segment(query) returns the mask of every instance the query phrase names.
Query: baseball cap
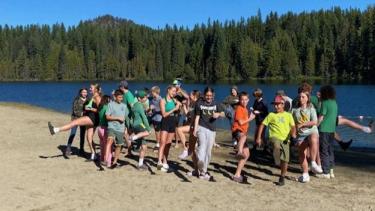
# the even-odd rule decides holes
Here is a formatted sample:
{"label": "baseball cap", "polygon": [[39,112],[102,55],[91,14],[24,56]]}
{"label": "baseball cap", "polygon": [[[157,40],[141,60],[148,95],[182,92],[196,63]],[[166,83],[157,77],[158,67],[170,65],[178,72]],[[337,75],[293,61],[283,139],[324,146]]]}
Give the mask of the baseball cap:
{"label": "baseball cap", "polygon": [[278,95],[274,98],[274,102],[273,100],[272,104],[277,104],[284,103],[285,102],[283,97],[279,95]]}
{"label": "baseball cap", "polygon": [[137,92],[136,96],[142,98],[146,96],[147,94],[144,90],[141,90],[137,91]]}
{"label": "baseball cap", "polygon": [[119,83],[119,87],[128,87],[128,82],[125,80],[124,80]]}

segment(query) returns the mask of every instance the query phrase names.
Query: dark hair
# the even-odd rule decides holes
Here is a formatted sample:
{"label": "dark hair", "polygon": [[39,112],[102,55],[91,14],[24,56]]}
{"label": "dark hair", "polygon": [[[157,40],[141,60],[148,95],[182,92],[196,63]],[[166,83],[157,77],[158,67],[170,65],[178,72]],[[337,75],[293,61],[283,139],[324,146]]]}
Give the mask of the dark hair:
{"label": "dark hair", "polygon": [[115,89],[114,96],[124,95],[122,94],[124,94],[122,90],[118,89],[116,91]]}
{"label": "dark hair", "polygon": [[196,97],[196,99],[199,99],[201,95],[200,91],[198,90],[193,90],[191,93],[192,95]]}
{"label": "dark hair", "polygon": [[111,98],[109,95],[104,95],[101,99],[99,106],[99,110],[101,110],[101,108],[105,105],[106,105],[110,102]]}
{"label": "dark hair", "polygon": [[81,88],[80,90],[79,88],[78,96],[80,97],[81,96],[81,92],[85,90],[88,91],[88,89],[86,88]]}
{"label": "dark hair", "polygon": [[336,92],[333,86],[329,85],[325,85],[320,88],[321,98],[322,101],[331,99],[335,99],[336,97]]}
{"label": "dark hair", "polygon": [[249,98],[249,94],[247,92],[243,91],[239,94],[239,98],[240,100],[242,96],[245,96]]}
{"label": "dark hair", "polygon": [[256,88],[253,92],[253,96],[257,98],[261,98],[263,96],[263,92],[260,88]]}
{"label": "dark hair", "polygon": [[311,93],[312,91],[312,86],[306,82],[305,82],[301,84],[298,89],[298,93],[307,92]]}
{"label": "dark hair", "polygon": [[205,95],[209,92],[210,92],[214,93],[214,89],[211,87],[206,87],[204,90],[204,95]]}

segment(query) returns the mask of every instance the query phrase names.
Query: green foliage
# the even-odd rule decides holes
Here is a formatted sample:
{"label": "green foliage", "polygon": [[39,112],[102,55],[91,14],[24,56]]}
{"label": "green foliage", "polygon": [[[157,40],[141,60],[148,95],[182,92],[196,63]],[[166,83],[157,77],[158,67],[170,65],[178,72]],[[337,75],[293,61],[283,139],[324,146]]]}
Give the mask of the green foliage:
{"label": "green foliage", "polygon": [[0,80],[117,80],[121,79],[152,80],[170,80],[179,75],[190,81],[211,82],[233,80],[246,80],[260,78],[265,78],[293,80],[302,77],[371,81],[375,81],[375,7],[371,6],[363,11],[355,9],[343,10],[339,8],[296,14],[289,12],[282,16],[272,11],[263,21],[260,13],[247,19],[242,18],[238,21],[227,21],[223,23],[208,20],[207,24],[196,25],[191,29],[168,25],[161,29],[152,29],[143,25],[138,25],[131,21],[106,15],[92,20],[82,21],[76,26],[66,27],[62,24],[46,25],[0,26]]}

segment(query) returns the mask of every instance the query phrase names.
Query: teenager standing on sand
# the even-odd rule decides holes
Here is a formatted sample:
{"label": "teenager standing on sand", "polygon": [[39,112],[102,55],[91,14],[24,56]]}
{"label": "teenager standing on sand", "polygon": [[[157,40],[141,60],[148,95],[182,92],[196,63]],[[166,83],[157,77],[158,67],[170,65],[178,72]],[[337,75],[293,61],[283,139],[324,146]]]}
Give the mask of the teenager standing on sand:
{"label": "teenager standing on sand", "polygon": [[161,128],[161,137],[159,151],[158,156],[158,160],[157,169],[166,172],[169,170],[169,166],[167,162],[170,147],[173,139],[175,135],[175,130],[177,125],[176,122],[177,121],[176,116],[180,108],[181,103],[173,98],[176,96],[176,86],[169,86],[167,89],[167,93],[166,97],[161,100],[160,103],[161,113],[163,118]]}
{"label": "teenager standing on sand", "polygon": [[108,160],[106,160],[106,146],[108,134],[108,129],[107,131],[108,123],[106,118],[106,114],[108,107],[109,102],[110,104],[111,98],[111,97],[107,95],[104,95],[101,100],[101,102],[99,106],[99,121],[98,132],[98,136],[100,140],[100,161],[106,164],[107,163],[111,161],[112,156],[112,152],[110,152],[108,156]]}
{"label": "teenager standing on sand", "polygon": [[296,138],[296,130],[294,120],[291,114],[284,110],[285,101],[283,97],[279,95],[277,95],[272,103],[275,108],[275,112],[269,113],[260,126],[256,144],[259,145],[262,143],[262,137],[261,135],[265,126],[269,127],[269,139],[273,146],[273,154],[274,160],[276,165],[280,165],[281,174],[280,175],[279,180],[276,184],[282,187],[285,183],[285,177],[287,172],[289,159],[290,149],[290,145],[289,138]]}
{"label": "teenager standing on sand", "polygon": [[329,85],[321,87],[320,91],[321,95],[321,106],[319,114],[320,114],[318,124],[319,124],[320,154],[323,170],[323,174],[321,174],[321,178],[334,178],[333,168],[334,166],[334,142],[335,140],[334,135],[336,130],[336,126],[338,113],[338,107],[336,101],[336,94],[335,90],[332,86]]}
{"label": "teenager standing on sand", "polygon": [[[88,90],[85,88],[83,88],[79,90],[78,94],[75,98],[73,102],[71,120],[74,120],[79,118],[83,116],[84,112],[84,104],[85,104],[87,100]],[[78,126],[74,126],[76,127],[71,128],[71,132],[68,139],[67,146],[65,153],[68,157],[71,153],[71,146],[72,144],[77,131]],[[85,133],[86,129],[85,126],[79,126],[80,128],[80,146],[79,153],[83,155],[84,153],[84,149]]]}
{"label": "teenager standing on sand", "polygon": [[249,124],[255,117],[255,116],[251,111],[250,116],[247,107],[249,100],[249,95],[245,92],[241,92],[239,96],[239,105],[236,107],[234,115],[234,121],[232,127],[232,137],[238,142],[237,146],[238,150],[237,156],[239,159],[236,172],[232,179],[236,182],[242,183],[244,180],[241,174],[243,168],[246,162],[250,156],[249,148],[246,142],[248,132]]}
{"label": "teenager standing on sand", "polygon": [[314,106],[310,102],[310,92],[301,92],[299,95],[299,102],[296,108],[292,108],[292,113],[294,120],[296,124],[297,132],[297,144],[299,152],[299,158],[303,173],[301,177],[299,177],[298,181],[305,183],[310,181],[310,177],[308,171],[308,162],[307,157],[310,152],[311,170],[315,173],[322,173],[322,169],[320,165],[319,152],[319,132],[317,126],[317,115]]}
{"label": "teenager standing on sand", "polygon": [[196,106],[195,112],[194,129],[193,135],[198,138],[199,145],[197,151],[199,178],[202,179],[209,180],[211,177],[207,171],[211,158],[211,154],[212,148],[215,142],[216,132],[216,126],[215,121],[220,117],[225,117],[225,114],[221,106],[214,101],[214,90],[210,87],[206,87],[204,91],[204,100],[198,102]]}
{"label": "teenager standing on sand", "polygon": [[87,136],[87,138],[89,145],[91,153],[91,160],[95,160],[95,150],[93,146],[93,137],[95,128],[98,126],[99,122],[98,108],[101,100],[101,88],[99,84],[91,84],[90,87],[90,92],[92,93],[92,97],[89,101],[87,105],[85,105],[85,112],[84,116],[80,117],[81,118],[76,119],[65,125],[60,127],[55,127],[50,123],[52,122],[48,122],[48,127],[51,134],[52,135],[53,135],[60,132],[69,130],[70,129],[77,126],[86,126]]}

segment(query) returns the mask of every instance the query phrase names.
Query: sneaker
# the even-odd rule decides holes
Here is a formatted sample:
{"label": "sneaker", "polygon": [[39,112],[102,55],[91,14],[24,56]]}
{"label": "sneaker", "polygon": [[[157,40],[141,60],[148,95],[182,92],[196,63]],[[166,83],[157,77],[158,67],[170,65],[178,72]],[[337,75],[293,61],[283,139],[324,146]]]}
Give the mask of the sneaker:
{"label": "sneaker", "polygon": [[161,170],[163,168],[163,164],[162,163],[158,163],[157,166],[157,170]]}
{"label": "sneaker", "polygon": [[188,152],[189,151],[185,150],[182,152],[183,153],[178,156],[180,160],[181,159],[186,159],[184,158],[188,157]]}
{"label": "sneaker", "polygon": [[191,177],[195,176],[193,177],[199,177],[199,173],[197,171],[193,170],[194,171],[187,172],[187,176]]}
{"label": "sneaker", "polygon": [[148,169],[148,165],[147,167],[144,163],[143,165],[137,167],[138,170],[141,171],[147,171]]}
{"label": "sneaker", "polygon": [[162,168],[160,170],[163,172],[168,172],[169,170],[169,165],[167,164],[162,164]]}
{"label": "sneaker", "polygon": [[285,178],[281,176],[280,175],[278,182],[276,182],[276,185],[280,186],[284,186],[285,184]]}
{"label": "sneaker", "polygon": [[330,175],[331,174],[318,174],[316,175],[318,178],[329,179],[331,178]]}
{"label": "sneaker", "polygon": [[366,133],[372,133],[372,131],[370,127],[366,127],[366,126],[362,128],[362,131]]}
{"label": "sneaker", "polygon": [[210,173],[204,172],[199,175],[199,179],[205,180],[209,181],[211,177],[209,174]]}
{"label": "sneaker", "polygon": [[335,178],[334,171],[333,169],[330,169],[330,174],[329,172],[330,178]]}
{"label": "sneaker", "polygon": [[72,154],[71,149],[71,147],[67,146],[65,151],[65,155],[68,156],[70,156]]}
{"label": "sneaker", "polygon": [[345,151],[349,148],[353,141],[352,138],[351,140],[347,142],[341,141],[339,143],[340,147]]}
{"label": "sneaker", "polygon": [[306,183],[310,181],[310,176],[308,174],[305,174],[301,175],[298,179],[298,181],[302,183]]}
{"label": "sneaker", "polygon": [[51,135],[54,135],[55,134],[54,129],[54,128],[51,123],[52,122],[48,122],[48,127]]}
{"label": "sneaker", "polygon": [[216,148],[220,148],[222,146],[218,145],[220,144],[214,143],[214,147]]}
{"label": "sneaker", "polygon": [[238,143],[239,142],[235,141],[233,143],[233,147],[236,148]]}
{"label": "sneaker", "polygon": [[243,180],[243,176],[238,176],[240,177],[233,176],[232,179],[233,181],[239,183],[243,183],[244,179]]}
{"label": "sneaker", "polygon": [[312,172],[316,174],[320,174],[324,172],[322,171],[321,166],[320,168],[314,160],[312,163],[311,161],[311,168]]}

